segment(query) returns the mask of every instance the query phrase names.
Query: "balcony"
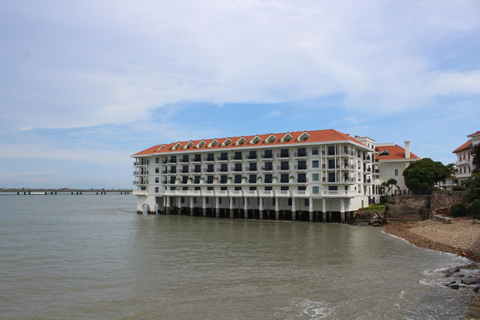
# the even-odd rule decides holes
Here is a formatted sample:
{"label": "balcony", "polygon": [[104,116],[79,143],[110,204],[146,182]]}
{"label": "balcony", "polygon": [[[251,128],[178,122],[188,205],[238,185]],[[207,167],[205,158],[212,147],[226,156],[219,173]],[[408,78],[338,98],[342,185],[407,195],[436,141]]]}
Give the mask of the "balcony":
{"label": "balcony", "polygon": [[201,157],[196,157],[190,161],[193,163],[200,163],[201,161]]}
{"label": "balcony", "polygon": [[277,170],[282,171],[288,171],[290,170],[289,167],[290,166],[277,166]]}
{"label": "balcony", "polygon": [[235,156],[231,156],[231,160],[234,161],[242,161],[243,159],[241,155],[237,156],[233,155]]}
{"label": "balcony", "polygon": [[231,171],[237,172],[241,172],[242,170],[241,166],[240,168],[235,168],[233,167],[232,166]]}
{"label": "balcony", "polygon": [[274,196],[274,192],[271,190],[260,190],[262,191],[257,191],[259,192],[259,196],[262,197],[272,197]]}
{"label": "balcony", "polygon": [[219,157],[217,157],[217,159],[219,162],[223,162],[228,161],[228,156],[223,156],[223,157],[221,156]]}
{"label": "balcony", "polygon": [[277,190],[276,192],[275,190],[275,195],[278,197],[290,197],[290,191],[286,190]]}
{"label": "balcony", "polygon": [[257,191],[253,190],[245,190],[244,192],[244,196],[247,197],[256,197],[257,195]]}
{"label": "balcony", "polygon": [[257,156],[252,156],[248,155],[250,156],[246,156],[246,160],[249,161],[256,161],[257,160]]}
{"label": "balcony", "polygon": [[228,172],[228,168],[219,168],[218,171],[221,172]]}
{"label": "balcony", "polygon": [[307,171],[307,165],[295,165],[294,168],[295,170],[300,171]]}
{"label": "balcony", "polygon": [[273,167],[262,167],[261,170],[264,171],[273,171]]}
{"label": "balcony", "polygon": [[308,154],[307,152],[299,152],[301,153],[294,152],[294,158],[305,158],[309,155]]}
{"label": "balcony", "polygon": [[325,197],[350,197],[350,198],[355,196],[355,193],[347,190],[323,190],[322,192],[322,196]]}
{"label": "balcony", "polygon": [[273,154],[265,154],[261,155],[262,158],[265,159],[273,159]]}
{"label": "balcony", "polygon": [[277,153],[277,158],[289,158],[290,156],[290,154],[288,153]]}
{"label": "balcony", "polygon": [[296,190],[292,191],[293,193],[293,197],[305,197],[309,196],[309,192],[305,190]]}
{"label": "balcony", "polygon": [[214,157],[204,157],[204,162],[214,162]]}

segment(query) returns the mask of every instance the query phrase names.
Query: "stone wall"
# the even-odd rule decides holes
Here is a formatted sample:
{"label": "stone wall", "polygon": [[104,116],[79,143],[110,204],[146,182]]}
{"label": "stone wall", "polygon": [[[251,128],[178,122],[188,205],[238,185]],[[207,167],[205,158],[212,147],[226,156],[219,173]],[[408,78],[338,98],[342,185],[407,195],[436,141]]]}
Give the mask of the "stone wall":
{"label": "stone wall", "polygon": [[431,195],[403,195],[389,198],[387,202],[385,213],[385,222],[408,222],[425,220],[430,219],[435,215],[447,213],[452,205],[459,203],[467,204],[466,196],[467,192],[463,191],[436,191]]}
{"label": "stone wall", "polygon": [[426,220],[431,218],[431,210],[432,196],[405,195],[403,196],[398,196],[389,198],[386,205],[385,216],[385,220],[388,222],[408,222]]}
{"label": "stone wall", "polygon": [[449,212],[451,206],[455,204],[462,203],[466,205],[468,204],[467,199],[467,191],[435,191],[432,195],[432,212],[434,215],[443,214]]}

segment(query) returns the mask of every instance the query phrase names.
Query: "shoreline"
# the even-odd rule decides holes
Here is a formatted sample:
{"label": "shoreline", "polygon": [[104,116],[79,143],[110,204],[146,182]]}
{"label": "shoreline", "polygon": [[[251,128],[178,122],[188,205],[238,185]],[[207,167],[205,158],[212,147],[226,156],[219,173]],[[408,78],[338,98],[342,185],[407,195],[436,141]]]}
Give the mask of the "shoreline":
{"label": "shoreline", "polygon": [[388,223],[384,225],[384,232],[401,238],[418,247],[438,251],[452,253],[467,258],[476,264],[480,263],[480,224],[471,219],[462,218],[457,220],[452,224],[445,224],[441,222],[431,220],[415,222],[406,222]]}

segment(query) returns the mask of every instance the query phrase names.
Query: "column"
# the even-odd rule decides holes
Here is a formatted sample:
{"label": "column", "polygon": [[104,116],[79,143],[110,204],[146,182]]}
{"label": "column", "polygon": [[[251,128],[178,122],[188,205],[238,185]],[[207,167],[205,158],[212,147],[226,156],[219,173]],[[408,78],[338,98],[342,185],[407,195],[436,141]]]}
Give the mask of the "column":
{"label": "column", "polygon": [[326,199],[322,198],[322,222],[326,222],[327,221],[326,218],[326,207],[325,200]]}
{"label": "column", "polygon": [[230,217],[232,220],[233,216],[233,198],[231,197],[229,198],[230,202],[229,206],[230,210]]}
{"label": "column", "polygon": [[295,221],[296,219],[296,212],[295,203],[295,199],[296,198],[292,197],[292,206],[291,210],[292,214],[292,221]]}
{"label": "column", "polygon": [[310,197],[309,200],[309,221],[312,222],[313,220],[313,198]]}
{"label": "column", "polygon": [[248,218],[248,198],[246,197],[244,197],[244,218]]}
{"label": "column", "polygon": [[263,218],[263,204],[262,202],[263,198],[259,197],[259,220],[262,220]]}
{"label": "column", "polygon": [[275,197],[275,220],[279,220],[279,198],[277,197]]}
{"label": "column", "polygon": [[340,199],[340,210],[341,222],[344,223],[345,221],[345,209],[344,200],[342,199]]}
{"label": "column", "polygon": [[206,217],[206,198],[204,195],[202,198],[203,202],[202,207],[202,211],[203,217]]}
{"label": "column", "polygon": [[190,215],[193,216],[194,210],[194,197],[190,197]]}
{"label": "column", "polygon": [[216,202],[215,200],[216,208],[215,207],[216,214],[216,218],[219,218],[220,212],[219,205],[220,207],[220,197],[216,197]]}

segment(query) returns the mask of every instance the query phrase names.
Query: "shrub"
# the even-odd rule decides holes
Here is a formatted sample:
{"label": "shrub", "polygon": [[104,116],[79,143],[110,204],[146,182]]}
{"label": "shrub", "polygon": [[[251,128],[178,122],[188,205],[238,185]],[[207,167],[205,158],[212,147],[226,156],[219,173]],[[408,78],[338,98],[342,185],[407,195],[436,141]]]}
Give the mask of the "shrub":
{"label": "shrub", "polygon": [[466,187],[464,186],[454,186],[453,189],[453,191],[465,191],[466,189]]}
{"label": "shrub", "polygon": [[480,199],[476,199],[468,205],[466,209],[467,209],[468,213],[474,215],[474,216],[479,215],[480,215]]}
{"label": "shrub", "polygon": [[453,217],[457,217],[464,216],[467,214],[467,210],[464,204],[455,204],[450,207],[450,212]]}

